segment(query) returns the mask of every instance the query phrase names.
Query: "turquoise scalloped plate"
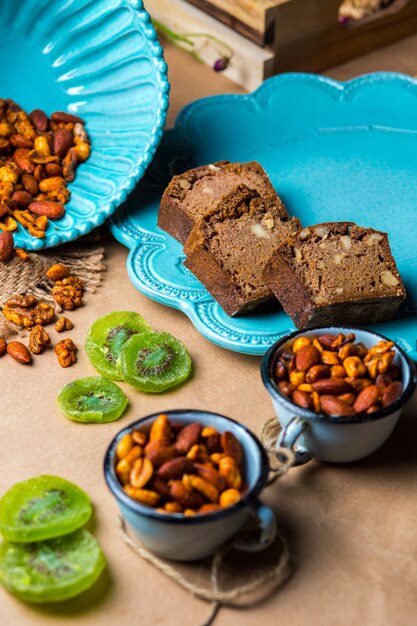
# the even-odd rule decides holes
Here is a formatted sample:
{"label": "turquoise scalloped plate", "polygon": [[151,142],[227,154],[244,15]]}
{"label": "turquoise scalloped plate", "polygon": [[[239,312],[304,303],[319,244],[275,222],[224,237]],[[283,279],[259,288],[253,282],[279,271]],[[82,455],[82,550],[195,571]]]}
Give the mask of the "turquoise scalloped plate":
{"label": "turquoise scalloped plate", "polygon": [[0,15],[0,57],[2,61],[0,73],[0,97],[13,99],[27,111],[41,107],[48,115],[57,110],[64,110],[81,116],[92,139],[93,150],[90,158],[78,168],[75,181],[69,187],[72,195],[64,217],[48,226],[45,239],[31,238],[21,226],[15,236],[16,244],[23,248],[36,250],[71,241],[100,225],[121,203],[143,175],[161,140],[167,110],[169,86],[162,52],[148,15],[139,0],[2,0]]}
{"label": "turquoise scalloped plate", "polygon": [[393,321],[378,325],[375,329],[397,341],[407,353],[417,359],[417,81],[402,75],[387,73],[379,73],[358,78],[348,83],[340,83],[317,75],[289,74],[269,79],[253,94],[243,96],[227,95],[210,97],[190,104],[179,114],[174,129],[166,132],[152,165],[137,190],[110,220],[110,228],[115,237],[130,249],[127,264],[129,276],[139,290],[153,299],[183,311],[206,338],[225,348],[244,353],[261,355],[278,339],[294,329],[291,321],[276,302],[263,311],[246,317],[230,318],[184,266],[181,246],[156,226],[158,206],[161,194],[172,175],[194,166],[224,159],[235,161],[256,159],[264,166],[291,213],[298,216],[304,225],[331,220],[347,220],[388,232],[393,252],[408,290],[408,297]]}

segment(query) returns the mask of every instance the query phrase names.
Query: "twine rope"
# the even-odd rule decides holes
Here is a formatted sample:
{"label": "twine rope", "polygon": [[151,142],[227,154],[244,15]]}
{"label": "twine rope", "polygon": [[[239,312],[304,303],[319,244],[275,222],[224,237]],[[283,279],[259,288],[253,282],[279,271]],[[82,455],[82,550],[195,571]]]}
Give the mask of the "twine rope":
{"label": "twine rope", "polygon": [[273,483],[288,472],[290,468],[294,466],[296,461],[294,452],[288,448],[280,447],[276,447],[277,438],[281,430],[281,428],[276,417],[272,417],[265,422],[262,428],[260,439],[266,450],[268,455],[270,467],[270,476],[267,484],[269,485]]}
{"label": "twine rope", "polygon": [[[117,520],[119,533],[122,539],[133,552],[153,566],[178,585],[196,597],[207,602],[211,602],[211,609],[210,613],[201,626],[211,626],[215,619],[222,605],[229,605],[233,606],[236,600],[253,592],[263,587],[269,583],[274,583],[274,588],[279,588],[290,575],[290,554],[288,545],[284,538],[277,531],[277,538],[280,542],[281,548],[277,561],[269,571],[254,578],[248,582],[237,586],[229,590],[222,590],[219,583],[222,566],[226,555],[247,535],[243,532],[221,547],[212,558],[210,575],[211,583],[211,588],[203,587],[192,582],[182,574],[177,568],[140,545],[129,536],[124,519],[119,515]],[[295,455],[291,450],[284,448],[275,448],[277,438],[280,428],[276,418],[271,418],[265,422],[261,434],[261,440],[267,451],[270,458],[270,470],[272,474],[267,484],[270,484],[286,474],[295,463]]]}
{"label": "twine rope", "polygon": [[219,580],[221,568],[226,555],[235,545],[239,541],[240,535],[224,546],[214,555],[211,565],[211,578],[212,588],[203,587],[193,583],[183,575],[176,567],[171,565],[166,561],[152,553],[132,539],[127,532],[125,521],[119,514],[118,519],[118,527],[119,533],[123,540],[133,552],[152,565],[170,579],[193,595],[205,601],[212,603],[212,608],[208,617],[200,626],[210,626],[213,622],[222,605],[233,605],[235,600],[257,590],[269,582],[273,582],[276,589],[283,584],[290,574],[290,555],[288,545],[282,536],[277,534],[282,548],[276,563],[269,571],[252,579],[252,580],[227,591],[219,588]]}

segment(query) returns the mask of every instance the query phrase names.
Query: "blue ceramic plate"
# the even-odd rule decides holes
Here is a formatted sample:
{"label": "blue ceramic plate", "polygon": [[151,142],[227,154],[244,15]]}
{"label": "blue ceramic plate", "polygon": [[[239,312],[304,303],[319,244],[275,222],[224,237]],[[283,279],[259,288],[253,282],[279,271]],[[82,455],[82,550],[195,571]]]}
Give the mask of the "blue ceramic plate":
{"label": "blue ceramic plate", "polygon": [[16,244],[28,250],[54,246],[74,239],[89,232],[103,222],[127,196],[144,173],[161,139],[168,102],[168,86],[165,61],[154,30],[140,0],[2,0],[0,4],[0,57],[2,61],[0,73],[0,97],[13,99],[28,112],[40,107],[49,115],[58,109],[81,115],[92,139],[93,150],[90,159],[79,167],[75,181],[69,185],[72,194],[65,216],[48,227],[45,239],[31,238],[21,226],[15,237]]}
{"label": "blue ceramic plate", "polygon": [[245,96],[228,95],[211,97],[190,104],[179,115],[174,129],[166,133],[152,165],[139,188],[111,219],[111,229],[114,235],[130,249],[127,266],[130,278],[139,290],[155,300],[184,311],[203,335],[220,346],[244,353],[261,355],[280,337],[294,330],[291,320],[276,303],[263,312],[240,318],[229,318],[197,280],[184,268],[181,245],[156,227],[159,198],[171,176],[191,167],[223,159],[235,161],[256,159],[264,166],[291,213],[298,216],[305,226],[324,221],[335,220],[351,221],[388,232],[393,251],[409,295],[394,321],[373,327],[379,332],[396,340],[407,353],[416,359],[417,312],[417,81],[401,75],[382,73],[362,77],[344,84],[316,75],[288,74],[269,79],[255,93]]}

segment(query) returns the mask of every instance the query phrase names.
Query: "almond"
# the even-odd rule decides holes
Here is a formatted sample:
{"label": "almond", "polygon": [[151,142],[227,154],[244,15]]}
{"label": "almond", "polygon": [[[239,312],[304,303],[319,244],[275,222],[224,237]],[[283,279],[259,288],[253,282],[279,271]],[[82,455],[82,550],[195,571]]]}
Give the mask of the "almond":
{"label": "almond", "polygon": [[314,403],[312,398],[310,394],[304,391],[298,389],[293,392],[292,397],[293,402],[298,406],[310,410],[314,410]]}
{"label": "almond", "polygon": [[22,173],[22,183],[25,190],[33,196],[37,195],[39,190],[38,183],[34,176],[33,175],[28,173],[24,173],[23,175]]}
{"label": "almond", "polygon": [[71,130],[64,128],[57,130],[54,135],[53,142],[53,150],[56,155],[60,157],[64,157],[73,143],[73,134]]}
{"label": "almond", "polygon": [[338,338],[334,335],[322,335],[324,336],[319,336],[318,339],[320,343],[326,350],[332,350],[332,346],[333,342]]}
{"label": "almond", "polygon": [[221,445],[226,455],[232,457],[236,462],[239,466],[242,462],[243,458],[243,449],[241,444],[233,433],[227,431],[221,434]]}
{"label": "almond", "polygon": [[328,415],[343,416],[352,416],[356,414],[352,407],[342,400],[332,395],[322,395],[320,398],[322,411]]}
{"label": "almond", "polygon": [[64,215],[65,211],[65,207],[61,203],[57,202],[42,200],[44,201],[32,202],[29,206],[29,210],[38,215],[45,215],[49,218],[54,219],[59,219]]}
{"label": "almond", "polygon": [[44,169],[47,177],[58,177],[56,176],[62,177],[62,170],[60,166],[56,163],[48,163],[44,165]]}
{"label": "almond", "polygon": [[181,480],[174,480],[170,486],[170,497],[181,504],[185,508],[198,508],[204,504],[205,500],[203,496],[197,491],[193,489],[189,489],[185,486]]}
{"label": "almond", "polygon": [[296,369],[300,371],[307,371],[315,365],[320,363],[321,359],[321,353],[315,346],[311,345],[305,345],[296,353],[296,357],[295,361]]}
{"label": "almond", "polygon": [[398,399],[401,395],[403,390],[403,384],[399,381],[394,382],[386,388],[383,394],[382,401],[384,408],[390,405]]}
{"label": "almond", "polygon": [[178,454],[186,454],[196,443],[197,445],[202,429],[202,424],[198,422],[193,423],[189,424],[181,430],[177,437],[175,444],[175,448]]}
{"label": "almond", "polygon": [[165,463],[159,468],[158,472],[158,476],[165,480],[177,479],[182,477],[184,473],[189,474],[195,473],[194,466],[193,462],[189,459],[185,457],[179,457],[170,460]]}
{"label": "almond", "polygon": [[321,394],[335,395],[339,395],[350,392],[352,389],[351,385],[348,382],[341,378],[332,378],[328,379],[322,379],[312,383],[313,390]]}
{"label": "almond", "polygon": [[30,113],[29,117],[33,125],[38,130],[42,132],[46,131],[48,127],[48,119],[45,113],[42,110],[36,109]]}
{"label": "almond", "polygon": [[25,172],[31,174],[35,171],[35,166],[30,157],[29,150],[24,148],[17,148],[13,154],[13,159],[18,166]]}
{"label": "almond", "polygon": [[62,122],[63,123],[80,123],[84,125],[84,121],[79,117],[68,113],[66,112],[58,111],[53,113],[52,112],[51,118],[54,122],[58,123]]}
{"label": "almond", "polygon": [[306,376],[306,380],[309,384],[325,378],[329,378],[331,374],[330,366],[326,365],[315,365],[309,369]]}
{"label": "almond", "polygon": [[28,139],[21,135],[17,134],[13,134],[9,136],[9,140],[13,147],[18,148],[25,148],[30,150],[33,149],[33,142],[29,139]]}
{"label": "almond", "polygon": [[356,413],[362,413],[367,411],[373,405],[377,404],[379,397],[380,392],[378,388],[375,384],[371,384],[361,391],[358,395],[353,405],[353,408]]}
{"label": "almond", "polygon": [[13,253],[14,249],[14,241],[12,233],[9,231],[2,231],[0,234],[0,262],[7,262],[11,257]]}
{"label": "almond", "polygon": [[29,192],[25,191],[15,191],[11,197],[14,202],[20,207],[18,208],[26,208],[33,202],[33,198],[31,194]]}
{"label": "almond", "polygon": [[0,356],[1,356],[6,353],[7,349],[7,344],[6,340],[2,337],[0,337]]}
{"label": "almond", "polygon": [[29,364],[33,361],[30,353],[27,347],[23,343],[16,341],[12,341],[7,344],[7,351],[10,356],[20,363],[25,364]]}
{"label": "almond", "polygon": [[391,378],[387,375],[385,374],[382,374],[378,375],[375,381],[375,383],[381,392],[382,392],[393,382]]}
{"label": "almond", "polygon": [[175,450],[174,446],[166,446],[162,445],[159,441],[150,441],[145,448],[145,454],[151,461],[154,467],[160,467],[166,462],[171,459],[175,456]]}

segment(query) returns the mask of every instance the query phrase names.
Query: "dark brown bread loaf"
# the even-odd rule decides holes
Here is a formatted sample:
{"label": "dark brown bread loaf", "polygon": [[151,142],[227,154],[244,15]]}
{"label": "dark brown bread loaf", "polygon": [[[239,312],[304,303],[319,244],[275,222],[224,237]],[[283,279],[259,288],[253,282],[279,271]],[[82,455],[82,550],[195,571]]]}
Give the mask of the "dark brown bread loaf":
{"label": "dark brown bread loaf", "polygon": [[239,185],[220,201],[215,208],[195,225],[186,243],[184,251],[186,255],[185,266],[191,270],[229,315],[236,315],[253,309],[273,296],[272,291],[264,285],[263,270],[265,265],[276,248],[301,228],[297,218],[289,218],[285,207],[277,196],[262,197],[254,190],[249,189],[247,185]]}
{"label": "dark brown bread loaf", "polygon": [[216,206],[217,202],[239,184],[246,184],[249,188],[254,189],[262,196],[266,195],[277,196],[273,187],[267,175],[259,163],[255,162],[243,163],[231,163],[226,160],[193,169],[174,177],[163,194],[160,205],[158,217],[158,226],[184,245],[195,223]]}
{"label": "dark brown bread loaf", "polygon": [[264,274],[266,284],[270,287],[298,328],[322,325],[340,324],[353,326],[381,322],[392,318],[406,294],[405,289],[390,249],[387,234],[368,228],[363,228],[352,223],[325,223],[306,228],[282,245],[274,254],[266,266]]}

